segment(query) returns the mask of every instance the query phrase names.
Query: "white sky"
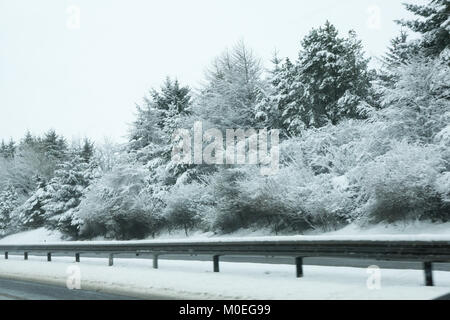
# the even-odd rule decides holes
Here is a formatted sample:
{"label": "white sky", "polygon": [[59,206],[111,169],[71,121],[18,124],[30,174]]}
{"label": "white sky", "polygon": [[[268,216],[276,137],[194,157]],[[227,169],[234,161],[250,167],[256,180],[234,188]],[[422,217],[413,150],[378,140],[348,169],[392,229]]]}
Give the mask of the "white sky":
{"label": "white sky", "polygon": [[[41,134],[51,128],[70,139],[87,136],[99,141],[106,137],[121,141],[126,136],[129,124],[133,121],[135,106],[151,87],[159,86],[167,75],[176,76],[184,84],[197,87],[203,76],[205,69],[215,56],[242,39],[267,63],[276,47],[281,57],[296,58],[300,41],[313,27],[321,26],[328,18],[342,33],[354,28],[363,42],[369,56],[381,56],[391,39],[401,30],[392,20],[410,16],[398,0],[129,0],[0,0],[0,139],[21,139],[27,129],[36,134]],[[69,16],[67,9],[74,5],[80,8],[80,29],[67,28]],[[374,6],[380,9],[379,25],[374,17]],[[406,0],[422,3],[426,0]]]}

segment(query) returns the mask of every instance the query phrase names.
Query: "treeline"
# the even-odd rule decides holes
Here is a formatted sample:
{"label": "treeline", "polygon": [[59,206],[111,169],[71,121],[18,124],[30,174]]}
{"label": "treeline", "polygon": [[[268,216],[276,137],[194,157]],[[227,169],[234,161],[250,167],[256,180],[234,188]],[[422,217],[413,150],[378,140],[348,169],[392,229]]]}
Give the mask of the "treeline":
{"label": "treeline", "polygon": [[[157,236],[159,232],[183,229],[188,235],[193,229],[221,233],[232,232],[242,228],[264,228],[276,233],[336,229],[351,223],[359,224],[419,220],[441,222],[450,220],[450,92],[449,3],[445,0],[432,0],[426,5],[406,5],[407,9],[419,16],[417,20],[397,22],[422,35],[414,41],[404,32],[392,40],[379,70],[370,70],[361,42],[353,30],[343,37],[330,22],[313,30],[302,40],[298,58],[294,61],[274,55],[272,70],[264,70],[257,56],[241,42],[216,58],[211,65],[201,88],[195,91],[173,79],[167,79],[159,90],[151,90],[137,110],[137,117],[130,129],[129,142],[123,145],[95,145],[88,140],[69,144],[52,130],[38,138],[29,133],[19,142],[2,142],[0,150],[0,232],[5,234],[31,228],[44,227],[59,230],[72,239],[102,237],[114,239],[127,239]],[[274,176],[261,176],[257,166],[181,165],[171,160],[172,135],[177,128],[192,128],[194,121],[202,121],[203,129],[256,128],[280,129],[282,138],[280,171]]]}

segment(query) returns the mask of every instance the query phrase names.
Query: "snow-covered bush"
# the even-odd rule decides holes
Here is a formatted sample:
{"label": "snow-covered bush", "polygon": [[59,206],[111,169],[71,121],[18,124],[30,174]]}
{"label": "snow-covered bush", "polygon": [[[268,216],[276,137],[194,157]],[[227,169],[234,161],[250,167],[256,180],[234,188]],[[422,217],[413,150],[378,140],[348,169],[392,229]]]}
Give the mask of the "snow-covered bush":
{"label": "snow-covered bush", "polygon": [[426,219],[434,220],[438,219],[445,220],[450,218],[449,213],[444,211],[441,197],[435,187],[437,180],[444,168],[444,162],[438,148],[434,146],[425,146],[410,144],[406,142],[393,143],[392,149],[384,155],[378,157],[353,171],[352,176],[361,187],[361,193],[367,198],[367,202],[359,209],[370,221],[375,222],[383,221],[390,222],[401,220]]}
{"label": "snow-covered bush", "polygon": [[149,235],[154,235],[159,231],[162,222],[161,209],[157,200],[152,197],[152,194],[148,188],[148,172],[141,165],[124,163],[115,167],[111,171],[104,174],[104,176],[94,182],[86,193],[76,213],[77,218],[81,221],[80,236],[86,238],[98,236],[115,239],[126,239],[143,238]]}
{"label": "snow-covered bush", "polygon": [[293,230],[300,231],[307,228],[306,223],[301,215],[297,214],[297,210],[293,208],[285,198],[286,190],[283,184],[273,178],[261,176],[258,168],[253,166],[243,166],[241,167],[221,170],[210,178],[211,193],[213,193],[214,205],[211,209],[212,215],[212,228],[217,231],[224,232],[232,232],[242,228],[266,228],[270,229],[276,233],[287,230],[291,231]]}
{"label": "snow-covered bush", "polygon": [[184,229],[186,235],[188,235],[189,230],[196,229],[209,230],[211,227],[211,211],[214,204],[214,199],[209,185],[205,183],[195,182],[187,184],[182,184],[174,186],[166,195],[165,202],[166,206],[163,212],[165,220],[169,229]]}

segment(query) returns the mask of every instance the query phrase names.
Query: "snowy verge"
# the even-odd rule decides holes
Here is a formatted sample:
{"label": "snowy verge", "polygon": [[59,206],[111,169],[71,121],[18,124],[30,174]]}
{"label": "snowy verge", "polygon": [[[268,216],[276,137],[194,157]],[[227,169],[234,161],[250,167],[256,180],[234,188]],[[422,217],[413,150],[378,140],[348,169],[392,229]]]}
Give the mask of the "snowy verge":
{"label": "snowy verge", "polygon": [[[156,242],[164,242],[177,241],[181,242],[228,241],[246,241],[285,240],[381,240],[389,241],[392,240],[404,240],[411,241],[415,240],[434,241],[450,241],[450,223],[408,222],[409,223],[380,224],[364,227],[353,224],[347,226],[339,230],[325,233],[312,233],[305,235],[288,235],[280,236],[270,235],[269,230],[245,230],[243,229],[231,234],[217,236],[210,232],[202,232],[198,231],[193,233],[188,237],[184,236],[184,231],[161,234],[156,240],[147,239],[143,241]],[[34,230],[26,231],[4,237],[0,240],[0,244],[28,244],[65,242],[61,233],[57,231],[51,231],[44,228],[40,228]],[[95,242],[96,243],[110,243],[115,241],[96,238],[90,241],[83,241],[83,243]]]}
{"label": "snowy verge", "polygon": [[62,241],[62,234],[57,231],[52,231],[45,228],[40,228],[32,230],[24,231],[14,234],[12,234],[0,239],[0,243],[7,244],[12,244],[33,243],[54,242],[58,242]]}
{"label": "snowy verge", "polygon": [[69,275],[69,267],[78,266],[81,274],[81,288],[83,289],[122,294],[143,298],[160,297],[183,299],[265,299],[273,300],[282,299],[308,299],[331,300],[348,299],[352,300],[393,299],[432,299],[450,293],[450,272],[434,271],[436,287],[427,287],[423,286],[423,270],[403,270],[381,269],[381,289],[369,289],[367,282],[370,276],[365,268],[304,266],[305,277],[300,279],[295,278],[293,266],[249,263],[221,263],[221,273],[211,273],[212,262],[160,260],[160,269],[156,270],[152,269],[152,261],[148,259],[114,259],[114,267],[108,267],[106,258],[82,258],[81,263],[74,263],[73,258],[61,257],[54,257],[52,262],[46,262],[44,257],[31,256],[27,262],[20,256],[10,256],[9,260],[0,260],[0,277],[35,281],[55,284],[65,286]]}

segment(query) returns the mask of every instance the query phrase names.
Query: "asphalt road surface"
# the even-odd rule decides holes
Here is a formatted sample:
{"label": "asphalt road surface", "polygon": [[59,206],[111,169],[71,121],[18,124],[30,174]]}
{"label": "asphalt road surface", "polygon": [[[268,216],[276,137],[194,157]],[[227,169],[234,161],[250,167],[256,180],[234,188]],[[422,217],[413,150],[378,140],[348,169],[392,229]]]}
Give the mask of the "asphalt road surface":
{"label": "asphalt road surface", "polygon": [[135,298],[92,291],[80,290],[70,290],[62,286],[51,285],[32,282],[4,279],[0,279],[0,300],[135,300]]}

